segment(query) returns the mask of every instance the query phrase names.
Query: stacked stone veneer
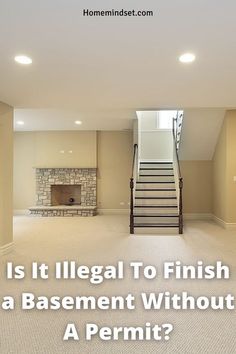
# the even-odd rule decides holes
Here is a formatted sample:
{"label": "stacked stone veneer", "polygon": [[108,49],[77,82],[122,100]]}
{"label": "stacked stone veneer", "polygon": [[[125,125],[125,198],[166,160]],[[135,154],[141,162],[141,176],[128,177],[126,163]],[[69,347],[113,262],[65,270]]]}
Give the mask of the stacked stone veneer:
{"label": "stacked stone veneer", "polygon": [[[96,185],[97,181],[96,172],[96,168],[36,168],[36,205],[41,207],[45,207],[45,209],[41,211],[41,215],[45,217],[47,213],[49,216],[58,216],[59,214],[62,216],[77,215],[90,216],[92,211],[85,208],[82,213],[81,207],[92,207],[96,206]],[[51,206],[51,185],[81,185],[81,203],[80,210],[76,211],[78,212],[68,210],[68,208],[53,213],[52,207],[47,211],[47,207]],[[40,210],[34,213],[40,215]]]}
{"label": "stacked stone veneer", "polygon": [[50,217],[57,217],[57,216],[61,217],[86,216],[92,216],[96,215],[96,207],[83,207],[79,208],[61,207],[33,207],[28,210],[30,210],[30,214],[35,216]]}

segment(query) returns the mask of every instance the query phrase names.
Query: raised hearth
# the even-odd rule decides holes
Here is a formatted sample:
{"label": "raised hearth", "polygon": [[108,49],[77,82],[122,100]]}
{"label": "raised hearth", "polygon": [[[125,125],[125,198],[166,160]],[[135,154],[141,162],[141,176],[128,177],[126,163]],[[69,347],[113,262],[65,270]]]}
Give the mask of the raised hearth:
{"label": "raised hearth", "polygon": [[95,216],[96,214],[96,206],[47,206],[49,207],[43,206],[35,206],[37,207],[33,207],[29,208],[31,215],[37,216],[50,217],[63,216],[63,217],[84,216]]}

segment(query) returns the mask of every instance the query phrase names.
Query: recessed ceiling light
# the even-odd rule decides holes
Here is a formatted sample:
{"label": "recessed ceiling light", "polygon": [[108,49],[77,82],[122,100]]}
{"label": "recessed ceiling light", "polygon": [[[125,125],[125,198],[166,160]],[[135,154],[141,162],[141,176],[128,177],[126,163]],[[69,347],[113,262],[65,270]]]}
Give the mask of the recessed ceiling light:
{"label": "recessed ceiling light", "polygon": [[179,58],[179,61],[182,63],[189,63],[194,62],[196,58],[194,54],[192,53],[186,53],[182,54]]}
{"label": "recessed ceiling light", "polygon": [[24,125],[24,121],[17,121],[17,123],[16,121],[17,125]]}
{"label": "recessed ceiling light", "polygon": [[23,55],[17,55],[19,56],[15,56],[15,58],[14,58],[16,62],[24,65],[28,65],[32,63],[32,59],[30,57]]}
{"label": "recessed ceiling light", "polygon": [[82,121],[76,120],[75,123],[77,125],[81,125],[82,123]]}

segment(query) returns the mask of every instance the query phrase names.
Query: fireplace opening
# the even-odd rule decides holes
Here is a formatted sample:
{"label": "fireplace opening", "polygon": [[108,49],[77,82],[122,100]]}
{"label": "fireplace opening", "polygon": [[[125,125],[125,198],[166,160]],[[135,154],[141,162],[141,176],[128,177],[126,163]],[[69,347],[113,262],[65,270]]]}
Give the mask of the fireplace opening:
{"label": "fireplace opening", "polygon": [[73,206],[74,205],[80,205],[81,203],[81,185],[51,185],[51,204],[52,206],[63,205]]}

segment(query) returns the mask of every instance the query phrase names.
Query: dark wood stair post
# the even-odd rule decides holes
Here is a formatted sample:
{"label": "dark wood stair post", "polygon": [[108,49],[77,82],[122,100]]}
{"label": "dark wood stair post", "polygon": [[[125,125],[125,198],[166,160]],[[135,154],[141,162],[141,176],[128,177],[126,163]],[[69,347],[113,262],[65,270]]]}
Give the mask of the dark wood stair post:
{"label": "dark wood stair post", "polygon": [[181,178],[183,177],[179,178],[179,194],[180,192],[179,197],[179,234],[183,234],[183,203],[182,198],[183,182],[183,178]]}
{"label": "dark wood stair post", "polygon": [[130,234],[134,234],[134,219],[133,208],[134,210],[133,196],[134,182],[133,178],[130,178]]}

